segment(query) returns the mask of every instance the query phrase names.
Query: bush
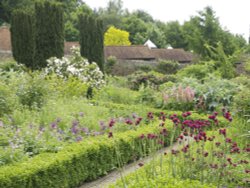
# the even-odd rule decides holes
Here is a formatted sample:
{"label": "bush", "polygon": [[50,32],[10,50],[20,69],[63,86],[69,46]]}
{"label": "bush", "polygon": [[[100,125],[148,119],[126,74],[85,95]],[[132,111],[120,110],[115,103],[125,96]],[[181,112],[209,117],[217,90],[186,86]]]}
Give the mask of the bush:
{"label": "bush", "polygon": [[249,116],[250,114],[250,91],[249,87],[247,88],[245,88],[241,91],[237,93],[234,97],[234,107],[237,112],[242,116],[247,115]]}
{"label": "bush", "polygon": [[35,73],[33,73],[33,75],[25,77],[24,80],[20,84],[17,91],[17,95],[20,103],[21,104],[30,108],[35,107],[41,108],[44,103],[45,103],[48,90],[47,91],[47,86],[45,82],[44,77]]}
{"label": "bush", "polygon": [[112,74],[112,71],[114,66],[117,62],[117,61],[116,57],[112,56],[108,57],[105,63],[105,72],[108,74]]}
{"label": "bush", "polygon": [[174,81],[176,80],[175,76],[166,76],[160,73],[159,73],[152,71],[151,71],[147,73],[139,71],[138,71],[128,77],[128,80],[130,88],[134,90],[139,90],[140,86],[143,85],[146,87],[150,85],[158,86],[166,82],[170,81]]}
{"label": "bush", "polygon": [[180,70],[176,75],[182,78],[187,77],[197,78],[195,79],[201,80],[205,78],[210,73],[214,72],[213,63],[214,62],[209,62],[206,64],[198,64],[190,65]]}
{"label": "bush", "polygon": [[167,60],[161,60],[157,63],[156,70],[156,71],[161,73],[164,74],[175,74],[178,70],[180,68],[180,64],[178,62]]}
{"label": "bush", "polygon": [[80,56],[79,48],[74,47],[70,50],[72,50],[72,57],[68,58],[64,57],[60,59],[53,57],[47,60],[48,64],[48,65],[45,69],[45,75],[49,75],[53,73],[60,77],[64,79],[68,79],[69,77],[73,77],[77,78],[92,88],[98,88],[102,87],[105,83],[103,75],[96,63],[91,64],[85,59]]}

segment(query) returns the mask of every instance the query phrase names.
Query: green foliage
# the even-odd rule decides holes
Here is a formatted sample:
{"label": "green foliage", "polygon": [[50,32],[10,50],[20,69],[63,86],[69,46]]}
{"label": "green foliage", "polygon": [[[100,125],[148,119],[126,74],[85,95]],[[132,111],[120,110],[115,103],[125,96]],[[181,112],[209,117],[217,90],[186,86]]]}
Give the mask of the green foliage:
{"label": "green foliage", "polygon": [[156,67],[156,71],[157,71],[163,74],[175,74],[178,70],[180,67],[179,63],[174,61],[164,60],[160,60]]}
{"label": "green foliage", "polygon": [[250,61],[249,59],[246,63],[245,61],[244,68],[245,70],[248,75],[250,75]]}
{"label": "green foliage", "polygon": [[23,82],[19,83],[20,84],[18,90],[17,89],[17,94],[19,101],[21,105],[27,106],[30,108],[34,107],[37,108],[41,108],[44,103],[46,99],[47,91],[46,84],[44,78],[44,77],[38,75],[37,77],[35,74],[33,75],[25,77],[24,76]]}
{"label": "green foliage", "polygon": [[12,93],[10,88],[7,86],[6,85],[4,82],[0,81],[0,117],[11,112],[14,108],[14,98],[13,93]]}
{"label": "green foliage", "polygon": [[82,56],[88,59],[90,63],[95,62],[97,63],[99,67],[102,72],[104,71],[104,56],[103,43],[104,39],[103,32],[103,25],[102,20],[101,20],[93,15],[86,15],[83,14],[79,15],[79,20],[80,40],[80,47],[81,45],[80,51]]}
{"label": "green foliage", "polygon": [[182,78],[186,77],[190,77],[195,78],[199,80],[201,80],[205,78],[208,74],[214,71],[213,65],[215,64],[213,62],[209,62],[205,64],[195,64],[187,66],[180,70],[177,74],[177,76]]}
{"label": "green foliage", "polygon": [[53,2],[46,1],[42,2],[36,2],[35,5],[35,16],[36,20],[35,27],[35,41],[36,45],[35,56],[35,60],[37,68],[41,68],[46,67],[47,63],[46,60],[51,57],[56,57],[61,58],[64,54],[64,28],[63,9],[62,4],[55,3]]}
{"label": "green foliage", "polygon": [[173,76],[166,76],[160,73],[159,73],[152,71],[151,71],[147,73],[139,71],[138,71],[128,77],[128,80],[130,88],[134,90],[139,90],[140,86],[143,84],[145,87],[149,85],[159,86],[159,85],[164,83],[168,81],[174,81],[175,79],[175,77]]}
{"label": "green foliage", "polygon": [[249,87],[247,88],[245,88],[239,92],[234,96],[234,107],[237,112],[242,116],[246,115],[250,115],[250,91]]}
{"label": "green foliage", "polygon": [[21,65],[19,64],[17,64],[17,62],[11,59],[8,59],[0,63],[0,70],[3,72],[17,71],[21,71],[25,68]]}
{"label": "green foliage", "polygon": [[110,102],[124,104],[136,104],[138,93],[127,88],[116,87],[112,86],[106,86],[95,94],[94,99],[100,101]]}
{"label": "green foliage", "polygon": [[[196,180],[185,179],[184,181],[183,179],[176,177],[171,177],[167,175],[167,173],[164,175],[159,174],[152,177],[149,176],[149,172],[148,174],[147,171],[142,168],[133,173],[130,174],[125,177],[125,181],[119,180],[114,184],[110,185],[109,188],[114,188],[123,187],[125,182],[126,187],[129,188],[136,188],[134,187],[141,188],[147,187],[168,188],[184,188],[182,187],[189,188],[216,188],[216,186],[211,184],[203,184],[200,182]],[[152,170],[146,166],[145,168],[148,168],[148,171]]]}
{"label": "green foliage", "polygon": [[177,84],[182,86],[185,87],[189,86],[190,87],[195,91],[195,101],[196,108],[202,111],[213,111],[217,109],[219,107],[232,105],[233,97],[237,92],[238,90],[238,86],[234,83],[228,80],[224,79],[219,79],[215,76],[214,75],[210,75],[204,79],[202,83],[198,79],[186,78],[182,79],[182,81]]}
{"label": "green foliage", "polygon": [[105,63],[105,70],[106,74],[112,74],[112,71],[115,64],[117,64],[117,58],[113,56],[109,56],[111,57],[108,57]]}
{"label": "green foliage", "polygon": [[32,69],[34,69],[35,68],[34,61],[35,40],[34,35],[35,37],[34,22],[34,16],[33,12],[29,11],[21,10],[16,10],[12,13],[11,22],[11,36],[12,48],[13,56],[16,61],[21,64],[23,64]]}

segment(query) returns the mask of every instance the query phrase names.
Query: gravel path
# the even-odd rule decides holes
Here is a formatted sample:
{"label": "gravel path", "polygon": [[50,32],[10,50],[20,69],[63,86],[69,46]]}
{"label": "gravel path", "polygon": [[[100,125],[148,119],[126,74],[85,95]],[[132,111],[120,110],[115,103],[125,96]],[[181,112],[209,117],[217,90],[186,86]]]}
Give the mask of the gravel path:
{"label": "gravel path", "polygon": [[[85,183],[79,188],[104,188],[108,186],[110,184],[116,182],[116,180],[120,178],[121,177],[120,174],[119,170],[114,170],[105,176],[98,179],[94,181]],[[139,168],[138,163],[142,163],[145,164],[149,163],[152,159],[152,156],[150,156],[143,158],[143,159],[130,164],[124,166],[123,168],[122,175],[125,176],[130,173],[135,171]],[[171,151],[172,147],[170,146],[166,148],[164,148],[162,149],[157,152],[157,156],[164,153],[165,152],[169,153]],[[173,147],[175,150],[178,146],[178,144],[176,142]]]}

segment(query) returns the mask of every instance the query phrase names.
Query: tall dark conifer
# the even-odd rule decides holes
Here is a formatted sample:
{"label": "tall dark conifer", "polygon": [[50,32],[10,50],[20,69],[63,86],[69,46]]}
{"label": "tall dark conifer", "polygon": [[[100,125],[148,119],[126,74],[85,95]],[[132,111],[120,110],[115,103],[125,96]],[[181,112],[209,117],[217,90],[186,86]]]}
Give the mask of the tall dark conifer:
{"label": "tall dark conifer", "polygon": [[104,58],[103,51],[104,50],[103,43],[103,26],[102,21],[97,18],[93,15],[85,15],[83,14],[79,16],[80,43],[81,48],[80,51],[82,56],[88,59],[90,63],[95,62],[96,62],[101,70],[101,71],[105,71],[103,69]]}
{"label": "tall dark conifer", "polygon": [[32,69],[36,68],[35,67],[34,62],[34,51],[35,47],[34,32],[34,15],[31,11],[23,10],[16,10],[12,13],[11,20],[11,35],[12,51],[14,59],[19,63],[23,64]]}
{"label": "tall dark conifer", "polygon": [[46,60],[51,57],[54,56],[60,58],[64,55],[64,29],[63,12],[63,8],[61,4],[48,1],[43,1],[45,2],[37,2],[35,5],[35,11],[36,23],[35,28],[36,32],[35,39],[36,43],[35,58],[36,63],[39,68],[45,67],[47,64]]}

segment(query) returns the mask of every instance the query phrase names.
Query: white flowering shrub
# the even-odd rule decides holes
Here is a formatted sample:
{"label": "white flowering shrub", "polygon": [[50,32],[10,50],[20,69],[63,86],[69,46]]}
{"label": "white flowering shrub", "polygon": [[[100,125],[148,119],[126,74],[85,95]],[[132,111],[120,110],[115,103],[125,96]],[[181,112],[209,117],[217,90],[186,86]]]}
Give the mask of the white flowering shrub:
{"label": "white flowering shrub", "polygon": [[72,47],[71,50],[73,55],[69,58],[63,57],[61,59],[54,57],[51,58],[47,60],[48,64],[46,68],[45,69],[45,74],[48,75],[54,73],[60,77],[66,79],[68,79],[70,75],[71,76],[76,77],[93,88],[98,88],[102,87],[105,83],[103,74],[100,70],[97,64],[93,62],[93,63],[90,64],[87,60],[82,57],[81,57],[79,48],[75,47]]}

